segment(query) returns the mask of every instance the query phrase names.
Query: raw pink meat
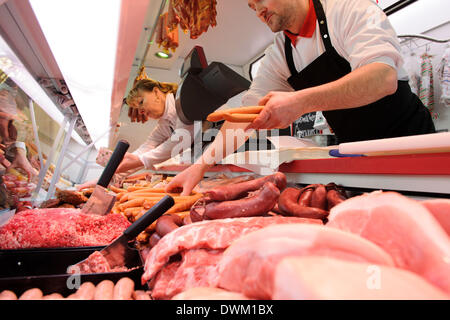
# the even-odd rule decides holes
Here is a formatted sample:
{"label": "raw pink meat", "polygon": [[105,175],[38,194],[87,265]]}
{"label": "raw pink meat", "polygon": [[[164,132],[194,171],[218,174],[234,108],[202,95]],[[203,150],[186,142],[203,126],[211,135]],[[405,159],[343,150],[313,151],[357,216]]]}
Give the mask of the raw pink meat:
{"label": "raw pink meat", "polygon": [[321,221],[316,219],[305,219],[294,217],[288,217],[277,216],[273,217],[260,217],[220,219],[207,221],[203,221],[183,226],[173,231],[162,238],[151,250],[146,256],[145,265],[145,271],[142,277],[142,283],[145,283],[153,278],[168,262],[171,257],[185,250],[194,249],[225,249],[236,239],[246,234],[272,224],[289,223],[304,223],[321,224]]}
{"label": "raw pink meat", "polygon": [[86,260],[75,267],[70,267],[67,273],[78,274],[103,273],[114,272],[125,272],[130,270],[126,266],[120,267],[116,267],[112,268],[106,258],[98,251],[93,252]]}
{"label": "raw pink meat", "polygon": [[299,258],[285,258],[277,265],[275,273],[273,299],[290,300],[320,299],[341,300],[370,300],[381,299],[385,300],[426,299],[450,299],[445,293],[416,274],[403,269],[399,269],[391,267],[374,265],[370,263],[353,262],[325,257],[303,257]]}
{"label": "raw pink meat", "polygon": [[450,239],[438,222],[420,202],[410,199],[395,192],[373,192],[373,193],[352,198],[332,208],[330,213],[328,226],[351,232],[369,240],[381,247],[392,256],[397,267],[413,271],[448,293],[450,292]]}
{"label": "raw pink meat", "polygon": [[0,249],[10,249],[52,247],[100,246],[109,244],[116,238],[122,234],[130,224],[126,218],[118,214],[110,214],[103,216],[84,214],[79,209],[61,208],[52,208],[50,209],[40,209],[28,210],[18,213],[5,225],[0,228]]}
{"label": "raw pink meat", "polygon": [[218,288],[208,287],[196,287],[191,289],[190,289],[178,294],[171,299],[174,300],[248,300],[247,297],[239,293],[232,292]]}
{"label": "raw pink meat", "polygon": [[251,298],[260,299],[270,299],[272,295],[274,274],[277,263],[286,257],[292,256],[297,257],[310,255],[334,257],[340,259],[393,266],[393,260],[386,252],[371,242],[352,234],[324,226],[301,224],[291,224],[289,225],[274,225],[248,234],[235,241],[224,253],[222,259],[219,263],[219,287],[236,292],[240,292]]}
{"label": "raw pink meat", "polygon": [[155,282],[150,285],[151,289],[153,285],[152,296],[153,299],[169,299],[175,295],[188,289],[201,286],[204,287],[216,287],[218,282],[217,271],[217,264],[222,256],[223,250],[192,249],[182,252],[182,259],[181,264],[175,262],[169,265],[169,269],[166,273],[165,269],[158,273]]}
{"label": "raw pink meat", "polygon": [[428,200],[420,202],[422,204],[427,208],[444,229],[449,236],[450,234],[450,199],[434,199],[432,200]]}

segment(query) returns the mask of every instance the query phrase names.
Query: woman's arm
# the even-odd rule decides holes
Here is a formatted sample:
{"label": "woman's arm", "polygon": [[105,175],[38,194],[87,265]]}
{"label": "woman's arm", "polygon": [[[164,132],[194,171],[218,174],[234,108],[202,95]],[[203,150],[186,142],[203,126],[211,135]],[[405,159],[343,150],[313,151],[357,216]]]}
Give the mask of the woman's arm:
{"label": "woman's arm", "polygon": [[226,121],[222,126],[214,141],[209,146],[198,160],[188,168],[181,172],[170,182],[166,188],[166,192],[178,191],[178,190],[182,189],[181,195],[189,195],[195,186],[199,183],[207,169],[211,167],[236,150],[245,143],[246,140],[251,136],[252,132],[244,133],[244,129],[249,123],[231,123]]}

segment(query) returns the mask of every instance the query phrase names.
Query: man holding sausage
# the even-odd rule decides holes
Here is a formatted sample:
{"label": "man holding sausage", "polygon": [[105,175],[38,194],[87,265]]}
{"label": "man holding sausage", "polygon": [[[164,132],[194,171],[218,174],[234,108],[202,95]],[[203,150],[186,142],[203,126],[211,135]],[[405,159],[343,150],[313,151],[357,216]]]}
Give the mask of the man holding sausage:
{"label": "man holding sausage", "polygon": [[[243,105],[265,105],[259,116],[245,129],[266,129],[285,128],[304,114],[317,111],[323,112],[339,143],[430,133],[434,133],[435,129],[429,112],[409,87],[406,73],[403,69],[399,43],[394,30],[383,11],[372,0],[248,0],[248,5],[257,15],[276,34],[274,42],[266,51],[252,85],[243,98]],[[209,165],[198,163],[176,176],[169,187],[183,187],[183,192],[192,190]],[[217,143],[216,148],[223,147]]]}

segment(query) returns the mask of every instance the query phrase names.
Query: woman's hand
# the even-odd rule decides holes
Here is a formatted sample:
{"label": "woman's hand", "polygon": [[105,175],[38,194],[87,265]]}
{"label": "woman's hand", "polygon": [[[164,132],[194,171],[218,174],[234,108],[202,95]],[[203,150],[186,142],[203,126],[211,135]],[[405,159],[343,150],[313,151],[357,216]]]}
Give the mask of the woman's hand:
{"label": "woman's hand", "polygon": [[125,172],[129,170],[144,166],[144,165],[137,155],[136,155],[132,153],[126,153],[122,161],[116,171],[116,173],[120,173]]}
{"label": "woman's hand", "polygon": [[133,122],[139,122],[143,123],[147,122],[149,118],[147,114],[143,111],[142,111],[137,108],[135,108],[129,107],[128,115],[132,123]]}
{"label": "woman's hand", "polygon": [[38,175],[38,171],[34,168],[32,167],[27,158],[24,150],[17,147],[16,151],[16,155],[10,166],[8,167],[7,172],[14,168],[19,168],[26,172],[26,173],[28,177],[28,182],[31,182],[32,178],[33,178]]}
{"label": "woman's hand", "polygon": [[190,195],[195,186],[201,181],[207,168],[203,165],[198,164],[194,164],[189,167],[175,176],[166,187],[165,191],[168,193],[179,192],[182,188],[181,196],[186,196]]}
{"label": "woman's hand", "polygon": [[98,180],[96,179],[92,180],[91,180],[84,183],[80,185],[79,185],[76,187],[77,191],[80,191],[84,189],[91,188],[96,186]]}
{"label": "woman's hand", "polygon": [[288,127],[290,125],[303,114],[308,112],[302,105],[300,92],[270,92],[257,103],[265,106],[259,115],[251,124],[247,126],[246,130],[253,129],[279,129]]}

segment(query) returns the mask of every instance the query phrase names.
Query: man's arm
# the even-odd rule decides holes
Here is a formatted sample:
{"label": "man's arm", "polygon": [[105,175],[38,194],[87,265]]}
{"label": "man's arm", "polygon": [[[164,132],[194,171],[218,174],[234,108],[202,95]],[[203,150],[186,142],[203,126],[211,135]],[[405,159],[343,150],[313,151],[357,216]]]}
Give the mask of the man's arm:
{"label": "man's arm", "polygon": [[345,76],[335,81],[322,85],[305,89],[290,93],[288,92],[271,92],[258,102],[261,105],[265,105],[265,107],[258,117],[246,128],[248,129],[266,129],[283,128],[288,126],[302,115],[309,112],[333,110],[354,108],[366,105],[374,102],[386,96],[394,93],[397,89],[397,74],[396,70],[388,65],[381,63],[372,63],[361,67],[351,72]]}

